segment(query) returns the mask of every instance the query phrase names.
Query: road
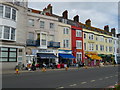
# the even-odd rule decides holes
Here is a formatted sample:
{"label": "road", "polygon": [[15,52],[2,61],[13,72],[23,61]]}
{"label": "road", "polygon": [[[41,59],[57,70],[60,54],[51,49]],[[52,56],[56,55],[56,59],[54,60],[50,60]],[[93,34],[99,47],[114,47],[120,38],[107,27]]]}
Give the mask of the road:
{"label": "road", "polygon": [[86,69],[84,68],[76,69],[72,69],[67,71],[63,70],[50,71],[44,72],[32,72],[22,73],[18,75],[13,74],[9,74],[3,75],[2,80],[3,78],[2,84],[3,88],[54,88],[58,89],[67,88],[105,88],[109,86],[114,85],[117,81],[118,83],[118,66],[114,67],[112,66],[108,66],[110,67],[104,67],[98,68],[100,67]]}

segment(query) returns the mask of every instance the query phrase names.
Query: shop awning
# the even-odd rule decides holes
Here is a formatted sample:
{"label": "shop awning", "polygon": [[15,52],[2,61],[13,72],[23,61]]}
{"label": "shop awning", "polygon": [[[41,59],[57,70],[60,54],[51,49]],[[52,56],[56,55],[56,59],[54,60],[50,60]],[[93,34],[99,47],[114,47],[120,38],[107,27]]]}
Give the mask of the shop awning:
{"label": "shop awning", "polygon": [[102,60],[102,58],[96,55],[86,55],[93,60]]}
{"label": "shop awning", "polygon": [[42,59],[53,59],[58,57],[53,54],[49,53],[38,53],[37,56],[38,56]]}
{"label": "shop awning", "polygon": [[69,59],[76,58],[71,54],[59,54],[59,56],[65,59]]}

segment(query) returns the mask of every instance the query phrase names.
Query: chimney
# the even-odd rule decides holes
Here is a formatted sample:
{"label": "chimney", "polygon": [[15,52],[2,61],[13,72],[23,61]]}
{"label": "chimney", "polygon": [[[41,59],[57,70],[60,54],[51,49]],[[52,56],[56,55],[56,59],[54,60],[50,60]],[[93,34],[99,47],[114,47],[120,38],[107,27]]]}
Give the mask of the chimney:
{"label": "chimney", "polygon": [[85,24],[89,26],[91,26],[91,20],[89,19],[87,20],[86,20]]}
{"label": "chimney", "polygon": [[66,9],[62,14],[62,15],[64,19],[68,19],[68,11]]}
{"label": "chimney", "polygon": [[52,8],[51,4],[49,4],[46,9],[46,6],[43,10],[43,12],[47,13],[52,14]]}
{"label": "chimney", "polygon": [[108,32],[109,32],[109,26],[107,24],[105,27],[104,25],[104,30]]}
{"label": "chimney", "polygon": [[73,17],[75,18],[73,18],[75,22],[79,22],[79,16],[77,15],[75,16]]}
{"label": "chimney", "polygon": [[111,32],[114,36],[115,38],[116,34],[116,31],[114,27],[113,29],[112,27]]}

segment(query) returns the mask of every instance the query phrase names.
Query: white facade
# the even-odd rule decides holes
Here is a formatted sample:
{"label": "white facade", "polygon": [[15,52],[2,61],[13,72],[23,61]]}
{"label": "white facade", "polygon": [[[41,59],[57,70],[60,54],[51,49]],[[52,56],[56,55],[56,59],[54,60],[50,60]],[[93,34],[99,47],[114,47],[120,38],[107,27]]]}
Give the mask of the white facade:
{"label": "white facade", "polygon": [[14,70],[15,66],[18,64],[24,64],[26,63],[25,58],[26,60],[25,53],[26,38],[27,20],[24,18],[27,18],[27,11],[26,13],[27,9],[27,3],[25,2],[15,3],[17,2],[8,2],[2,1],[4,2],[0,3],[0,13],[1,11],[0,17],[0,21],[3,21],[1,22],[0,23],[0,35],[1,33],[0,42],[0,48],[1,52],[0,61],[2,61],[2,67],[3,71],[8,70]]}

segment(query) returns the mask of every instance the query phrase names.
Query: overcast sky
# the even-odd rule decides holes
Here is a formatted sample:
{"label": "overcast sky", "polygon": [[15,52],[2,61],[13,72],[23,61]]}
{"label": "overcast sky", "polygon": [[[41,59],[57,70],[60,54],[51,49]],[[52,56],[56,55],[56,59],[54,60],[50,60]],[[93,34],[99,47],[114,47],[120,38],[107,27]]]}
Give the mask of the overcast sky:
{"label": "overcast sky", "polygon": [[39,10],[41,10],[45,8],[48,4],[52,4],[53,8],[53,13],[61,16],[63,11],[66,10],[68,10],[68,15],[69,19],[72,19],[75,15],[79,15],[80,17],[80,22],[85,23],[85,22],[87,19],[91,19],[92,23],[92,26],[103,29],[103,28],[105,25],[109,25],[110,28],[114,28],[118,29],[118,3],[116,2],[29,2],[29,7],[32,8]]}

